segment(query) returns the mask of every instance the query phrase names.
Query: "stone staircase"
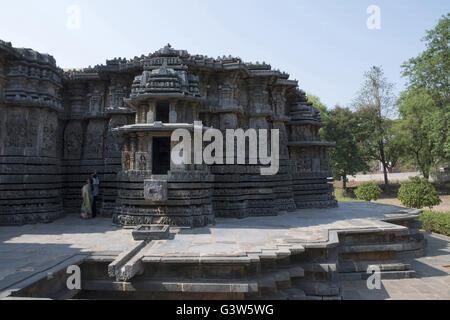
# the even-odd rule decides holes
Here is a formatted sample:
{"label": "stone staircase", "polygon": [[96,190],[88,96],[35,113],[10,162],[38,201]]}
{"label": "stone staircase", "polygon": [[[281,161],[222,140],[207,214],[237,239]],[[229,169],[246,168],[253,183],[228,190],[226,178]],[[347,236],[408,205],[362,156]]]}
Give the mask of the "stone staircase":
{"label": "stone staircase", "polygon": [[408,259],[424,255],[425,251],[426,241],[420,231],[420,224],[415,221],[397,221],[395,224],[408,227],[408,229],[400,231],[379,231],[353,232],[341,233],[339,237],[340,243],[339,250],[338,269],[340,280],[366,280],[372,274],[367,272],[370,266],[375,266],[379,268],[381,272],[381,279],[395,279],[414,278],[416,274],[407,261]]}

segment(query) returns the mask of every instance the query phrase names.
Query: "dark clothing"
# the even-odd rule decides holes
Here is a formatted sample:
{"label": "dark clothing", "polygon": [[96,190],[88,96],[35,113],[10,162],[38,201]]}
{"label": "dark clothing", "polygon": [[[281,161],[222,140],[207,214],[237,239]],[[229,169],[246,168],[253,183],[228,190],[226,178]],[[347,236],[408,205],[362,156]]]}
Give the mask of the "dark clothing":
{"label": "dark clothing", "polygon": [[97,209],[96,202],[98,197],[96,196],[93,197],[92,206],[92,218],[95,218],[97,214]]}
{"label": "dark clothing", "polygon": [[95,218],[97,214],[97,211],[96,202],[98,198],[99,194],[99,179],[97,175],[98,174],[93,174],[91,178],[93,189],[93,193],[94,199],[92,205],[92,217]]}

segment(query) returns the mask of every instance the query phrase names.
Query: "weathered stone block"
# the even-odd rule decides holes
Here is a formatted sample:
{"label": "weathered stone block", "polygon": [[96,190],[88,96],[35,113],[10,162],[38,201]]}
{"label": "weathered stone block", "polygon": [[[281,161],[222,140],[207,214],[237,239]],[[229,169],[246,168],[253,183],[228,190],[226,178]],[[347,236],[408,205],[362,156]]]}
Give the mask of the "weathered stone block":
{"label": "weathered stone block", "polygon": [[167,201],[168,199],[168,186],[167,181],[157,180],[144,180],[144,196],[145,200],[150,201]]}

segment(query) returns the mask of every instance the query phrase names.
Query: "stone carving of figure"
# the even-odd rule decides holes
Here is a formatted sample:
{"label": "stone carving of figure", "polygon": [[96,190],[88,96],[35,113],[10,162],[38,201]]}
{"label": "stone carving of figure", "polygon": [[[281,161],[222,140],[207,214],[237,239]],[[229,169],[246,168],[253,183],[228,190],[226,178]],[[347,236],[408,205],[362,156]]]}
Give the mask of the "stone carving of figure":
{"label": "stone carving of figure", "polygon": [[129,154],[127,152],[124,157],[124,162],[123,166],[125,171],[130,170],[131,159]]}
{"label": "stone carving of figure", "polygon": [[146,170],[147,165],[147,161],[146,157],[144,153],[141,153],[138,160],[138,169],[144,171],[142,170]]}
{"label": "stone carving of figure", "polygon": [[90,99],[90,113],[96,114],[101,112],[102,111],[101,108],[103,100],[103,98],[99,90],[95,90],[91,98]]}

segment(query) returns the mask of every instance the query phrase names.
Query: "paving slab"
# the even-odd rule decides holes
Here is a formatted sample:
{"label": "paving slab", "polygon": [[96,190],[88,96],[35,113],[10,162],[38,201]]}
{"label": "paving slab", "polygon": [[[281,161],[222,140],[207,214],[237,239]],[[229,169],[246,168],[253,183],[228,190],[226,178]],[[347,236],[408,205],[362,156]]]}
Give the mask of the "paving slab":
{"label": "paving slab", "polygon": [[[155,245],[146,251],[145,255],[178,255],[184,252],[193,253],[200,255],[243,254],[263,248],[276,250],[287,243],[326,243],[330,241],[330,230],[362,230],[371,228],[387,230],[405,228],[382,221],[382,220],[416,214],[414,210],[396,206],[368,203],[340,203],[338,208],[322,209],[308,209],[287,213],[286,212],[274,217],[251,217],[243,219],[229,219],[217,218],[215,226],[206,227],[189,230],[180,230],[174,236],[173,240],[166,240],[156,241]],[[180,244],[175,246],[173,242]]]}
{"label": "paving slab", "polygon": [[[405,227],[392,225],[381,220],[396,217],[414,216],[417,212],[413,210],[389,205],[369,203],[340,203],[339,208],[321,209],[306,209],[271,217],[252,217],[244,219],[230,219],[218,218],[215,226],[194,229],[172,228],[170,240],[155,241],[152,246],[145,248],[144,261],[161,261],[161,257],[168,259],[172,257],[193,257],[199,261],[210,256],[218,259],[222,257],[250,257],[256,260],[260,255],[273,256],[288,254],[288,250],[300,252],[307,246],[318,246],[336,242],[336,230],[354,230],[385,229],[399,230]],[[86,221],[74,216],[68,216],[49,224],[0,227],[0,291],[26,278],[50,268],[75,255],[84,254],[101,254],[113,257],[137,244],[132,237],[132,230],[120,228],[112,224],[110,219],[99,218]],[[435,285],[446,286],[447,280],[437,280]],[[423,273],[429,270],[422,265]],[[437,262],[442,258],[436,257]]]}
{"label": "paving slab", "polygon": [[44,270],[48,269],[75,255],[81,254],[100,253],[104,254],[109,253],[115,255],[133,246],[135,242],[131,234],[132,230],[126,230],[113,225],[111,219],[99,218],[91,220],[82,220],[75,216],[68,216],[49,224],[42,224],[19,226],[0,226],[0,291],[16,283]]}

